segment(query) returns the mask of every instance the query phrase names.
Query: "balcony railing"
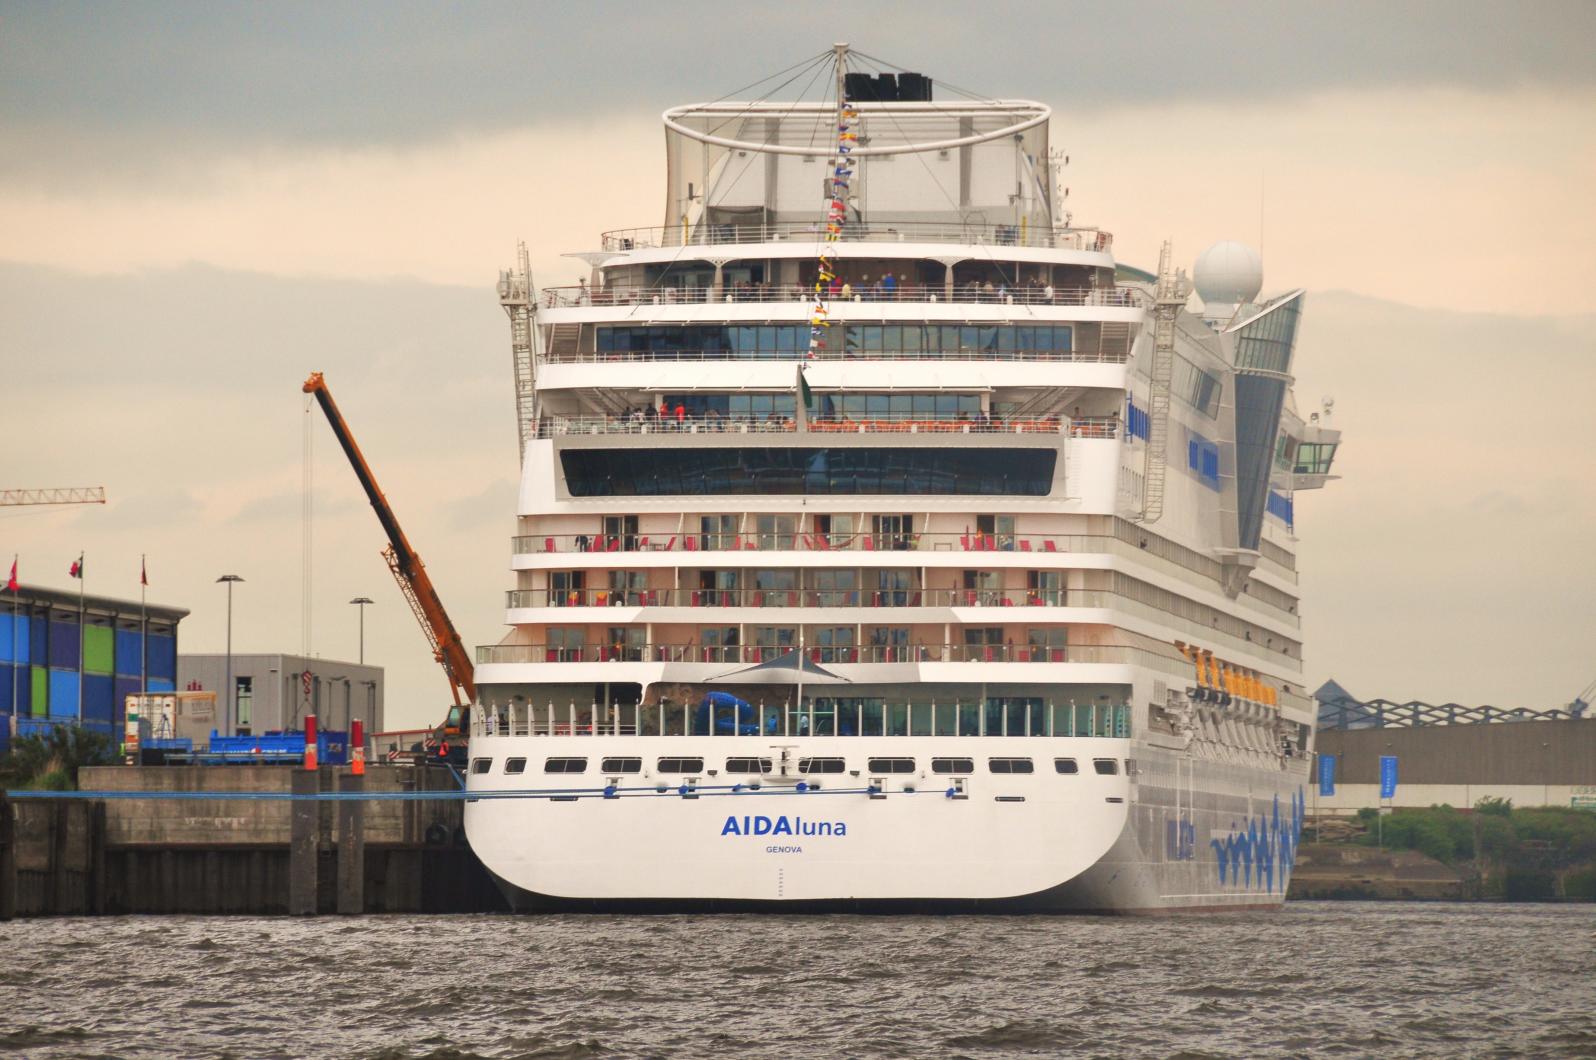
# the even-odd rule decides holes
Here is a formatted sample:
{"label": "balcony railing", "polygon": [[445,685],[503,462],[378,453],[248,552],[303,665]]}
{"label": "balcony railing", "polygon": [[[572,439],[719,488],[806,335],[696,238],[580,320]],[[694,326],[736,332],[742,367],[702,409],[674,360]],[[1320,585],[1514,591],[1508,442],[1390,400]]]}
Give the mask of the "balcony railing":
{"label": "balcony railing", "polygon": [[[1182,660],[1170,660],[1139,647],[1090,645],[1044,646],[1005,644],[984,645],[912,643],[900,645],[872,645],[804,648],[813,663],[823,665],[894,663],[1074,663],[1146,665],[1184,674],[1191,670]],[[651,643],[639,645],[486,645],[477,647],[477,664],[636,662],[712,663],[753,665],[772,661],[795,650],[792,646],[739,645],[725,646],[670,643]]]}
{"label": "balcony railing", "polygon": [[1109,535],[1047,535],[1031,533],[930,532],[922,533],[862,532],[841,534],[783,531],[768,533],[750,531],[739,533],[634,534],[614,535],[595,534],[522,535],[511,538],[515,554],[568,553],[792,551],[936,551],[1036,553],[1107,552],[1124,543]]}
{"label": "balcony railing", "polygon": [[905,350],[823,349],[811,357],[807,350],[765,350],[755,353],[716,349],[696,349],[605,351],[564,351],[539,354],[539,362],[547,364],[609,364],[613,363],[706,362],[774,363],[808,361],[867,361],[1016,362],[1122,364],[1129,358],[1126,350],[1122,347],[1116,350],[1025,350],[1007,351],[978,349],[909,351]]}
{"label": "balcony railing", "polygon": [[[1145,297],[1139,289],[1129,287],[1095,288],[1058,288],[1029,284],[1010,286],[987,283],[955,285],[950,294],[945,284],[898,284],[883,288],[879,283],[864,287],[837,284],[826,295],[831,304],[866,303],[930,303],[1078,307],[1086,306],[1131,308],[1145,305]],[[696,287],[621,285],[590,287],[586,285],[544,287],[540,293],[541,304],[547,308],[744,303],[810,303],[816,298],[813,286],[759,283]]]}
{"label": "balcony railing", "polygon": [[[1030,225],[904,221],[855,221],[844,224],[836,236],[846,242],[915,242],[1060,249],[1111,252],[1113,244],[1112,234],[1095,229],[1055,229]],[[611,251],[703,245],[708,246],[785,241],[823,241],[828,237],[825,224],[816,220],[757,224],[717,224],[679,225],[612,230],[602,234],[602,249]]]}
{"label": "balcony railing", "polygon": [[964,589],[960,588],[894,589],[663,589],[635,590],[582,589],[578,590],[508,590],[508,608],[592,607],[801,608],[843,607],[847,608],[916,607],[1110,607],[1109,593],[1093,590],[1037,589]]}
{"label": "balcony railing", "polygon": [[[472,737],[635,735],[652,736],[706,735],[829,736],[1002,736],[1128,738],[1132,731],[1132,707],[1124,702],[984,702],[976,695],[965,701],[956,696],[950,700],[866,702],[806,697],[802,705],[780,700],[704,709],[691,703],[617,705],[516,701],[485,706],[471,713]],[[768,772],[745,775],[750,787],[757,789],[768,776]],[[653,782],[660,793],[669,790],[656,777]]]}
{"label": "balcony railing", "polygon": [[[962,420],[895,417],[890,415],[865,419],[809,419],[806,430],[816,434],[1031,434],[1064,435],[1075,438],[1111,439],[1118,436],[1119,419],[1110,417],[1065,420],[1058,417]],[[542,416],[533,424],[533,437],[542,439],[580,435],[706,434],[795,433],[799,428],[794,416],[770,415],[763,417],[646,415],[639,411],[629,416]]]}

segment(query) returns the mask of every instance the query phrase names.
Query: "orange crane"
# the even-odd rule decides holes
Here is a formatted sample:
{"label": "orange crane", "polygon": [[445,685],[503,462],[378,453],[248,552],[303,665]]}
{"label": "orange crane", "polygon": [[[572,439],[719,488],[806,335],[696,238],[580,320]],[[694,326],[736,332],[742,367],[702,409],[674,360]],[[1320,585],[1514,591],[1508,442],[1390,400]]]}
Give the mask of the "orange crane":
{"label": "orange crane", "polygon": [[470,708],[476,697],[473,665],[454,626],[447,613],[420,558],[407,539],[331,395],[321,372],[313,372],[302,386],[304,392],[315,396],[368,498],[390,542],[382,554],[429,641],[435,657],[449,680],[454,702],[443,725],[434,731],[429,750],[444,758],[450,758],[449,738],[455,738],[456,747],[463,750]]}

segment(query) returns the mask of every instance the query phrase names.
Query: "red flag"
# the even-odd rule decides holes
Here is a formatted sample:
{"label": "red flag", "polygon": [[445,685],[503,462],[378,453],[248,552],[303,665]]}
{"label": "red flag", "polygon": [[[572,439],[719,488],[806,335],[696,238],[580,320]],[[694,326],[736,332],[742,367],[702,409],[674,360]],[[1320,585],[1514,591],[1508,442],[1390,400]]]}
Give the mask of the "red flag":
{"label": "red flag", "polygon": [[141,578],[140,580],[141,586],[148,586],[147,571],[147,565],[142,556],[141,559]]}
{"label": "red flag", "polygon": [[71,564],[69,571],[69,576],[81,580],[83,576],[83,565],[84,556],[80,553],[79,558]]}
{"label": "red flag", "polygon": [[14,593],[19,591],[17,560],[14,558],[10,573],[9,579],[6,586],[6,591]]}

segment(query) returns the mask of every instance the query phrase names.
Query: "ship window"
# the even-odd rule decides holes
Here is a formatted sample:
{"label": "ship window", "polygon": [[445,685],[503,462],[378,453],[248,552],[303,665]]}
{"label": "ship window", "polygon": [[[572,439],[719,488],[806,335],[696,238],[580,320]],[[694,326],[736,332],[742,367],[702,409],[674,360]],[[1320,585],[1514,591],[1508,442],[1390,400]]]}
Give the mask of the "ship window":
{"label": "ship window", "polygon": [[942,774],[960,774],[973,773],[974,769],[973,758],[933,758],[931,765],[933,773]]}
{"label": "ship window", "polygon": [[1051,491],[1058,455],[1054,448],[836,447],[747,448],[734,446],[706,448],[613,449],[571,448],[560,453],[567,488],[572,497],[700,495],[999,495],[1046,496]]}
{"label": "ship window", "polygon": [[704,768],[704,759],[700,757],[664,757],[657,760],[657,772],[664,773],[695,774],[702,773]]}
{"label": "ship window", "polygon": [[1116,775],[1118,772],[1118,762],[1114,759],[1103,758],[1093,759],[1094,770],[1099,775]]}
{"label": "ship window", "polygon": [[600,772],[607,774],[634,773],[640,773],[642,768],[642,759],[637,757],[612,757],[602,759]]}
{"label": "ship window", "polygon": [[526,765],[527,759],[523,757],[516,757],[507,759],[504,771],[507,774],[519,774],[524,773]]}
{"label": "ship window", "polygon": [[492,758],[477,758],[472,760],[471,767],[472,774],[477,775],[486,774],[491,770],[492,762]]}
{"label": "ship window", "polygon": [[995,774],[1029,774],[1034,772],[1034,766],[1032,760],[1028,758],[990,758],[989,763],[989,771]]}
{"label": "ship window", "polygon": [[1079,770],[1077,762],[1074,758],[1057,758],[1055,761],[1055,769],[1058,774],[1074,775],[1078,774]]}
{"label": "ship window", "polygon": [[867,762],[869,772],[875,774],[909,774],[914,773],[916,769],[915,760],[911,758],[870,758]]}
{"label": "ship window", "polygon": [[841,758],[801,758],[799,762],[799,772],[805,774],[839,774],[845,771],[845,760]]}
{"label": "ship window", "polygon": [[769,774],[772,769],[772,762],[771,758],[746,757],[733,757],[726,760],[725,770],[726,774]]}
{"label": "ship window", "polygon": [[563,773],[568,774],[574,774],[585,773],[587,766],[587,759],[583,757],[555,757],[546,759],[543,772],[551,774]]}

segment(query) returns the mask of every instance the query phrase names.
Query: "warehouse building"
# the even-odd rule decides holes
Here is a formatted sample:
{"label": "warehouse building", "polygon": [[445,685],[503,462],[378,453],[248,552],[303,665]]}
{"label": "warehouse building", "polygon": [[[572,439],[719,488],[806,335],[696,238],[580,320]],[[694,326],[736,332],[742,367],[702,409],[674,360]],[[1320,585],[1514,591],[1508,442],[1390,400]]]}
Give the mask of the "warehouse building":
{"label": "warehouse building", "polygon": [[217,727],[241,736],[302,728],[305,715],[314,714],[323,728],[347,732],[351,720],[360,719],[369,733],[383,730],[384,670],[379,666],[285,654],[233,654],[230,660],[235,702],[230,712],[225,697],[228,669],[227,654],[182,654],[177,661],[178,684],[182,690],[218,692]]}
{"label": "warehouse building", "polygon": [[126,695],[142,691],[173,691],[176,687],[178,623],[190,613],[182,609],[21,584],[15,593],[0,591],[0,751],[7,747],[13,735],[23,735],[60,724],[80,724],[89,729],[119,740]]}
{"label": "warehouse building", "polygon": [[[1510,799],[1516,807],[1553,806],[1596,810],[1596,718],[1589,716],[1581,699],[1563,708],[1540,710],[1426,703],[1421,701],[1360,700],[1331,680],[1314,694],[1320,705],[1316,749],[1319,759],[1333,759],[1334,794],[1324,795],[1316,787],[1312,798],[1318,814],[1352,814],[1365,807],[1425,807],[1444,804],[1463,809],[1473,807],[1483,798]],[[1381,798],[1380,759],[1395,758],[1397,783],[1393,797]]]}

